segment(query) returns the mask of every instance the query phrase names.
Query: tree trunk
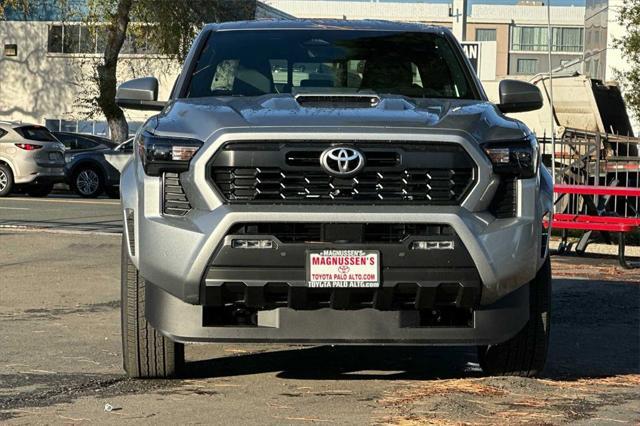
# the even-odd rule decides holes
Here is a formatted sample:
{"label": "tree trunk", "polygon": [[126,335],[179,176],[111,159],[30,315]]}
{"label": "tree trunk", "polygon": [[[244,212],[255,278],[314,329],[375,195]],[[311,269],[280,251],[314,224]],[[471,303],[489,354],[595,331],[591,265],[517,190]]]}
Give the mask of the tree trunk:
{"label": "tree trunk", "polygon": [[111,139],[117,142],[121,142],[127,139],[128,135],[128,125],[122,109],[119,108],[115,101],[117,82],[117,64],[120,51],[125,40],[130,17],[133,0],[119,0],[117,6],[115,14],[111,17],[109,25],[107,27],[107,41],[104,54],[104,62],[97,66],[97,75],[99,91],[97,102],[107,120],[111,134]]}

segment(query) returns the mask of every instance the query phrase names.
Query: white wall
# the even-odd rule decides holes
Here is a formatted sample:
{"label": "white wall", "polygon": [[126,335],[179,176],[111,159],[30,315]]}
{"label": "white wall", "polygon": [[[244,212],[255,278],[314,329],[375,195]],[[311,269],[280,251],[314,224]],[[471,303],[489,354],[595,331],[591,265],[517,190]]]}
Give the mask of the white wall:
{"label": "white wall", "polygon": [[[93,66],[99,59],[99,55],[57,54],[47,53],[48,22],[36,22],[0,21],[0,45],[13,43],[18,45],[18,55],[14,57],[0,56],[0,120],[17,120],[40,124],[44,124],[46,119],[56,119],[79,120],[87,119],[87,106],[81,104],[80,99],[87,95],[96,94],[95,86],[90,77],[93,72]],[[125,55],[119,63],[118,76],[119,82],[146,75],[154,75],[160,79],[160,99],[167,99],[179,70],[178,63],[167,58]],[[129,121],[143,121],[151,114],[135,111],[126,111]],[[105,118],[99,113],[94,119],[101,121]]]}
{"label": "white wall", "polygon": [[441,22],[450,22],[449,13],[449,5],[444,3],[412,3],[345,1],[310,0],[262,0],[267,4],[294,16],[301,18],[307,18],[344,19],[378,19],[415,22],[419,21],[428,22],[436,21]]}
{"label": "white wall", "polygon": [[[623,58],[620,50],[615,47],[615,40],[626,34],[626,28],[618,23],[619,13],[623,5],[623,0],[609,0],[607,31],[607,43],[606,60],[605,81],[613,82],[617,80],[616,71],[626,71],[630,69],[630,64]],[[632,127],[636,136],[640,134],[640,117],[634,117],[629,113]],[[621,88],[624,95],[624,87]]]}

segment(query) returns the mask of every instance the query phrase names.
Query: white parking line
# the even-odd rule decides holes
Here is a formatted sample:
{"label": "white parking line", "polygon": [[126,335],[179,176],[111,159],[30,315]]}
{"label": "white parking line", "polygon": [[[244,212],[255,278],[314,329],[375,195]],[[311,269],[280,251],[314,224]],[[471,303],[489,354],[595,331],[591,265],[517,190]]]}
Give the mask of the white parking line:
{"label": "white parking line", "polygon": [[0,206],[0,209],[9,210],[30,210],[30,208],[14,207],[6,207]]}
{"label": "white parking line", "polygon": [[97,201],[91,201],[75,199],[43,199],[39,198],[17,197],[8,197],[1,200],[3,201],[7,200],[22,201],[37,202],[60,203],[87,204],[96,205],[120,205],[120,202],[103,201],[105,202]]}

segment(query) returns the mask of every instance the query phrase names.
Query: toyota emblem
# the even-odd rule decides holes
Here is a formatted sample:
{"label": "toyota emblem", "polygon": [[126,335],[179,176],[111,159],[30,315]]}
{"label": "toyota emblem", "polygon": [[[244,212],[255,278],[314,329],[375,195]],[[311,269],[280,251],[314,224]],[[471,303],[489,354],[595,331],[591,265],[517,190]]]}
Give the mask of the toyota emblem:
{"label": "toyota emblem", "polygon": [[354,175],[360,171],[365,165],[365,157],[359,150],[347,147],[333,147],[325,150],[320,157],[320,162],[325,171],[332,175],[340,177],[345,177]]}

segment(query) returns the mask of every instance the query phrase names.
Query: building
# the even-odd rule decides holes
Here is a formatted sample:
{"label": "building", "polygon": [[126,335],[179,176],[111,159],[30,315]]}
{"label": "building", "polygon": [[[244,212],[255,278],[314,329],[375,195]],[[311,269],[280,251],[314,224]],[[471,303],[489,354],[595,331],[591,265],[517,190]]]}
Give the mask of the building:
{"label": "building", "polygon": [[623,4],[623,0],[586,0],[585,23],[584,73],[592,78],[606,81],[615,79],[617,70],[625,70],[628,66],[622,58],[619,50],[615,46],[615,40],[623,35],[627,31],[618,21],[619,11]]}
{"label": "building", "polygon": [[[20,14],[9,15],[6,20],[0,22],[0,120],[10,120],[44,124],[50,129],[104,135],[108,136],[108,126],[102,114],[91,106],[91,98],[97,94],[93,76],[96,64],[102,56],[106,34],[99,25],[90,27],[77,19],[66,17],[62,19],[60,8],[53,2],[44,2],[27,17]],[[159,99],[167,99],[180,70],[180,63],[154,50],[153,43],[148,42],[143,24],[131,23],[137,30],[127,38],[121,52],[118,67],[118,81],[122,82],[132,78],[151,75],[158,77],[160,83]],[[256,18],[290,18],[291,16],[270,6],[256,2]],[[146,112],[126,110],[130,133],[134,133],[150,114]],[[68,0],[71,8],[82,8],[87,0]],[[95,113],[92,118],[88,118],[91,111]]]}
{"label": "building", "polygon": [[[617,72],[629,70],[629,64],[622,58],[621,51],[615,47],[615,40],[619,38],[626,33],[626,29],[618,22],[619,12],[623,4],[623,0],[586,0],[585,23],[585,34],[584,63],[583,70],[584,74],[593,79],[600,80],[608,84],[612,84],[618,79]],[[640,128],[638,117],[629,117],[636,136]]]}
{"label": "building", "polygon": [[[468,9],[464,0],[454,0],[452,6],[445,3],[428,3],[420,1],[397,2],[380,0],[376,1],[294,0],[264,0],[271,6],[300,18],[365,19],[380,19],[419,22],[445,26],[451,28],[462,41],[495,42],[495,79],[501,79],[508,76],[530,77],[538,73],[548,72],[547,45],[547,7],[540,1],[526,0],[517,5],[472,4],[466,17],[462,16],[461,10]],[[562,67],[580,60],[583,54],[584,22],[585,8],[576,6],[551,6],[552,37],[552,68]],[[460,37],[455,27],[466,18],[466,24],[462,30],[463,37]]]}
{"label": "building", "polygon": [[[82,22],[62,21],[56,8],[45,8],[25,19],[11,19],[0,22],[0,120],[17,120],[45,124],[51,129],[92,133],[106,135],[108,131],[104,117],[87,118],[87,101],[93,94],[91,80],[95,62],[100,59],[104,36],[102,31],[92,31]],[[395,1],[379,0],[264,0],[257,3],[256,18],[285,18],[380,19],[428,23],[449,27],[463,40],[478,44],[467,50],[478,48],[478,72],[491,99],[497,99],[497,82],[505,77],[530,79],[534,74],[548,72],[547,35],[547,8],[538,0],[523,0],[517,5],[466,4],[466,0],[452,0],[452,4],[427,2],[418,0]],[[594,77],[607,80],[613,78],[613,68],[621,66],[622,60],[612,52],[611,44],[613,29],[621,32],[605,0],[587,0],[587,20],[584,7],[551,6],[552,41],[552,68],[581,71],[583,56],[586,64],[585,71]],[[153,51],[152,43],[146,42],[143,27],[136,37],[130,37],[125,43],[119,65],[118,81],[153,74],[160,79],[160,99],[167,99],[179,70],[179,64],[168,57]],[[131,133],[135,131],[149,114],[137,111],[126,111]],[[82,5],[87,0],[67,0]]]}

